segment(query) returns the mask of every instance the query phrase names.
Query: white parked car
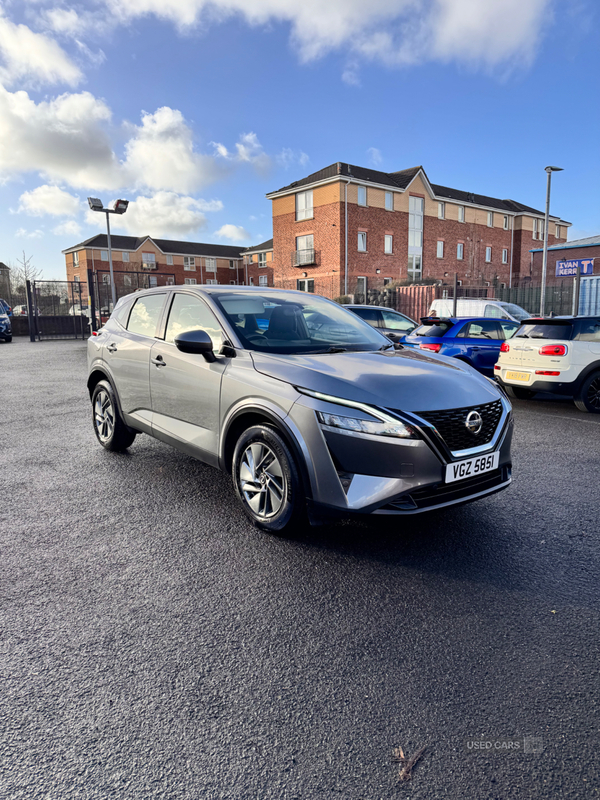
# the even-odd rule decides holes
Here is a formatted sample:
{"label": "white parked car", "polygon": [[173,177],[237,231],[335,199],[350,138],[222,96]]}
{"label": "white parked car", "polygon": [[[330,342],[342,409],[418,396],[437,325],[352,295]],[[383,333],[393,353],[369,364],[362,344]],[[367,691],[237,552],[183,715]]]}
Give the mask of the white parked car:
{"label": "white parked car", "polygon": [[[507,319],[518,322],[530,318],[529,312],[515,304],[502,301],[484,298],[457,298],[457,304],[456,317],[482,317],[500,319]],[[454,301],[450,298],[441,298],[432,301],[429,313],[429,317],[454,317]]]}
{"label": "white parked car", "polygon": [[496,380],[504,387],[509,396],[520,399],[528,399],[541,390],[573,397],[576,405],[582,411],[600,414],[600,316],[582,317],[563,317],[526,320],[511,339],[502,344],[498,361],[494,368]]}

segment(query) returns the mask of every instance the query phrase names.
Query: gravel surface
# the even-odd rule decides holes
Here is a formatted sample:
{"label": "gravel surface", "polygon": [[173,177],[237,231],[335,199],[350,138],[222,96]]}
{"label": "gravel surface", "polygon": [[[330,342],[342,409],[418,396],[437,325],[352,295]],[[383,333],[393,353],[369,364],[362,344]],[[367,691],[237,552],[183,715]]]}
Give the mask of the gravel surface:
{"label": "gravel surface", "polygon": [[[0,346],[0,420],[2,448],[1,608],[0,797],[54,800],[122,798],[261,800],[353,800],[459,798],[486,800],[600,797],[599,473],[600,418],[578,412],[569,401],[515,402],[514,482],[509,491],[461,508],[393,522],[344,522],[309,530],[295,539],[277,538],[252,529],[235,501],[229,477],[143,435],[126,454],[109,454],[95,442],[86,387],[85,342],[36,342],[17,340]],[[410,781],[401,782],[391,753],[399,745],[408,756],[427,745]],[[468,749],[473,740],[492,742],[491,749]],[[512,750],[495,746],[500,740],[517,741]]]}

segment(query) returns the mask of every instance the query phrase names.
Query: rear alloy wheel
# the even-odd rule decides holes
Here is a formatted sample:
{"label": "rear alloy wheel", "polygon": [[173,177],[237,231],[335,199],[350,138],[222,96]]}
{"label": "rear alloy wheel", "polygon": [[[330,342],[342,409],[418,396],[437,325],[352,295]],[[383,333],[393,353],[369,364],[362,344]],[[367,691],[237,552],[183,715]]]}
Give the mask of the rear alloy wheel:
{"label": "rear alloy wheel", "polygon": [[584,382],[578,395],[575,400],[575,404],[578,409],[584,412],[595,413],[600,413],[600,372],[595,372],[588,377]]}
{"label": "rear alloy wheel", "polygon": [[304,519],[305,511],[305,503],[302,490],[302,483],[293,457],[285,441],[274,428],[266,425],[256,425],[245,431],[238,440],[234,453],[232,467],[232,475],[236,493],[247,515],[256,527],[271,532],[283,532],[292,528]]}
{"label": "rear alloy wheel", "polygon": [[531,390],[523,387],[517,387],[510,385],[504,385],[504,387],[508,396],[514,399],[525,400],[529,399],[533,397],[535,393]]}
{"label": "rear alloy wheel", "polygon": [[115,452],[126,450],[133,442],[137,434],[126,426],[120,415],[114,391],[111,385],[108,381],[103,380],[98,383],[94,389],[92,396],[92,402],[94,430],[98,440],[105,449]]}

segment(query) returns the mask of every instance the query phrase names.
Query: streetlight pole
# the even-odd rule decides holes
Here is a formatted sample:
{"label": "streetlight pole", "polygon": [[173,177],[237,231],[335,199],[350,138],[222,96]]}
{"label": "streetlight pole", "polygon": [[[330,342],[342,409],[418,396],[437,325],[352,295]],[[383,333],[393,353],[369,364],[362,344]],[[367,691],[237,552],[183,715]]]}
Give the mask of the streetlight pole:
{"label": "streetlight pole", "polygon": [[546,198],[545,219],[544,232],[543,255],[542,272],[540,302],[540,316],[543,318],[545,314],[545,301],[546,287],[547,265],[548,236],[550,201],[551,183],[551,173],[557,171],[563,171],[563,169],[555,166],[548,166],[544,169],[547,173],[547,187]]}
{"label": "streetlight pole", "polygon": [[111,292],[113,310],[116,305],[117,299],[113,268],[109,214],[124,214],[128,207],[129,201],[120,199],[115,202],[114,209],[104,208],[102,201],[98,198],[88,197],[88,202],[92,211],[103,212],[106,214],[107,231],[107,241],[109,264]]}

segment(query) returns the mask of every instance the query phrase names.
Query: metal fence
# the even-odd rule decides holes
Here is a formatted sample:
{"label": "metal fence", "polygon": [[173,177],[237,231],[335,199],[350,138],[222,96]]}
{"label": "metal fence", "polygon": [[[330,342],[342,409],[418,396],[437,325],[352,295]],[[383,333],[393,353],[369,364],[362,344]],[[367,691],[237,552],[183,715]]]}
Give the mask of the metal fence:
{"label": "metal fence", "polygon": [[74,338],[87,338],[90,330],[87,297],[83,297],[82,286],[78,281],[27,281],[28,326],[31,340]]}
{"label": "metal fence", "polygon": [[[116,294],[117,300],[140,289],[146,289],[155,286],[175,285],[175,274],[154,274],[146,272],[133,272],[113,270]],[[93,273],[88,271],[88,282],[92,290],[92,299],[90,304],[95,310],[95,318],[98,323],[105,322],[113,308],[110,280],[110,271],[100,271]]]}

